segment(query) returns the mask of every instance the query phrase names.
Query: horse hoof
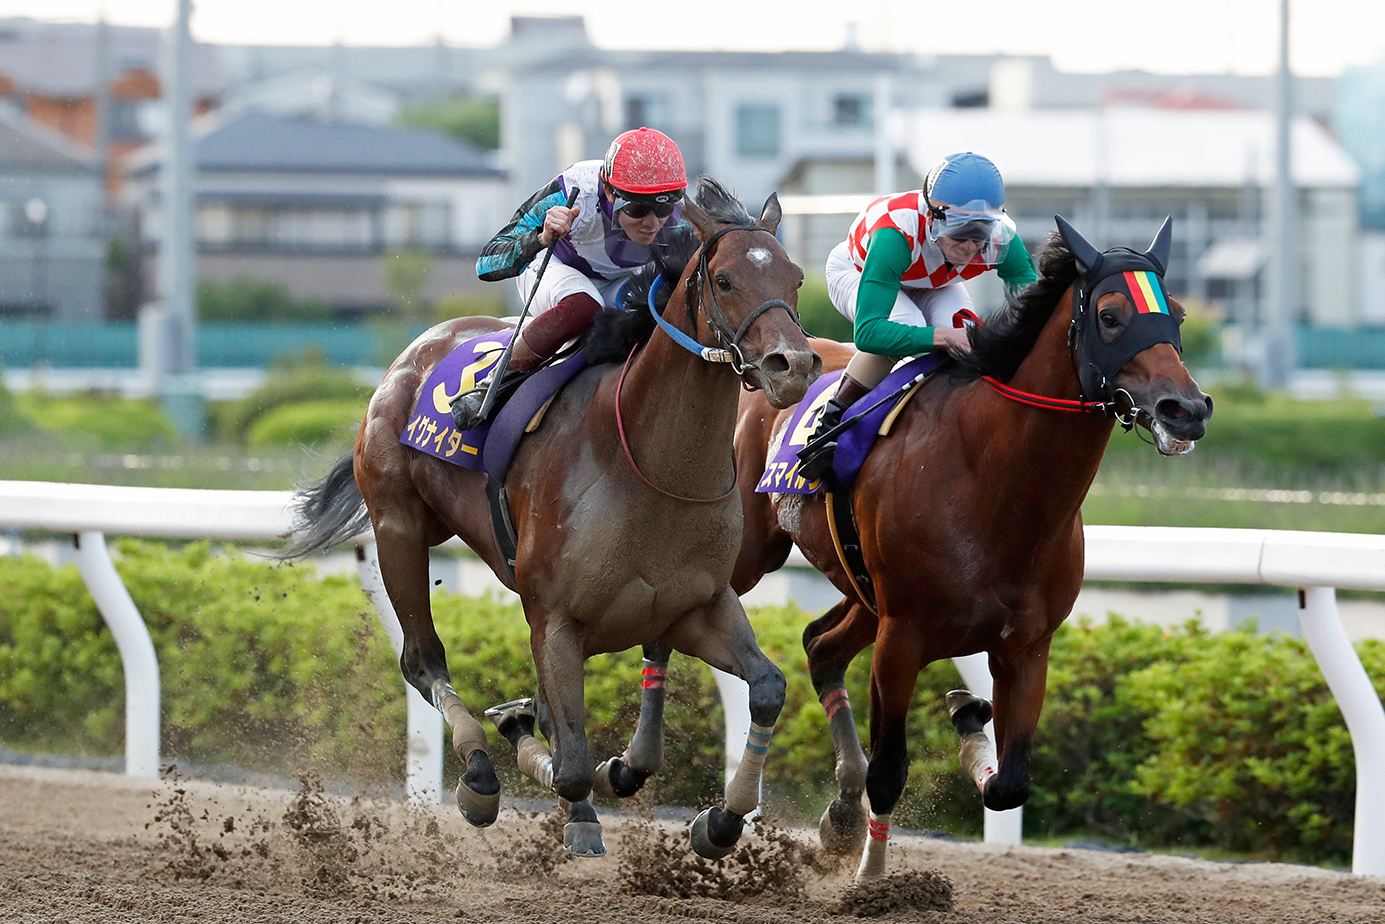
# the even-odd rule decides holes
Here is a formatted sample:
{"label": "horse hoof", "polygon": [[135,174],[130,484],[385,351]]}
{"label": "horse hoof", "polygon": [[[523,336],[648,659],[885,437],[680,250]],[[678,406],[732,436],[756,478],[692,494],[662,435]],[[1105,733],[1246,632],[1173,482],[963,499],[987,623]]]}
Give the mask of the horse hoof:
{"label": "horse hoof", "polygon": [[737,815],[734,833],[730,843],[724,846],[715,843],[712,838],[710,828],[711,821],[710,816],[713,809],[706,809],[695,818],[690,831],[691,845],[698,856],[711,860],[719,860],[733,853],[745,821]]}
{"label": "horse hoof", "polygon": [[960,737],[965,737],[969,734],[982,731],[987,722],[991,721],[993,714],[992,704],[988,700],[978,697],[966,690],[954,690],[945,694],[945,702],[953,725]]}
{"label": "horse hoof", "polygon": [[854,799],[837,798],[831,803],[821,818],[819,829],[820,842],[827,853],[839,856],[858,854],[863,848],[867,832],[867,816],[859,796]]}
{"label": "horse hoof", "polygon": [[604,761],[596,768],[592,782],[592,791],[597,796],[608,799],[627,799],[638,793],[649,775],[635,770],[621,757],[613,757]]}
{"label": "horse hoof", "polygon": [[600,822],[569,822],[564,825],[564,848],[569,855],[578,858],[597,858],[606,855],[606,850],[602,837]]}
{"label": "horse hoof", "polygon": [[467,822],[476,827],[487,827],[494,823],[498,815],[500,800],[500,792],[488,795],[477,793],[467,788],[464,781],[459,781],[456,793],[459,808]]}

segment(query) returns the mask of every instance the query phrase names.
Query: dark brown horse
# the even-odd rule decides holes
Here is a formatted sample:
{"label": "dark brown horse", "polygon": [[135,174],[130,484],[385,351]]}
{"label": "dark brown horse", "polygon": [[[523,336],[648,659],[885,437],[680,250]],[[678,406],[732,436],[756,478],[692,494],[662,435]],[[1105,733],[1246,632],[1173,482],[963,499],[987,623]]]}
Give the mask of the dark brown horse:
{"label": "dark brown horse", "polygon": [[[512,577],[494,537],[482,473],[460,468],[401,444],[400,437],[430,370],[459,343],[504,325],[490,318],[460,318],[430,329],[398,356],[371,400],[353,455],[301,496],[302,530],[287,555],[300,556],[340,541],[369,525],[374,528],[382,576],[405,636],[400,666],[407,681],[438,707],[453,729],[453,745],[466,768],[457,790],[459,805],[473,825],[491,824],[498,810],[499,788],[483,729],[451,686],[445,655],[431,618],[428,576],[428,549],[457,534],[520,596],[529,625],[539,693],[537,711],[509,703],[492,717],[519,751],[521,769],[550,787],[569,807],[564,843],[575,856],[604,854],[599,824],[588,800],[595,777],[584,726],[584,661],[594,655],[643,645],[657,675],[674,649],[747,680],[754,724],[742,768],[727,789],[726,807],[704,811],[693,828],[693,845],[703,856],[721,857],[732,849],[756,800],[764,752],[784,698],[784,677],[760,650],[730,581],[742,534],[732,445],[740,388],[755,388],[775,408],[798,402],[821,370],[792,308],[803,275],[774,237],[781,210],[772,196],[757,222],[715,181],[704,179],[683,212],[697,232],[671,265],[663,331],[648,308],[605,319],[630,337],[606,352],[624,362],[593,364],[567,385],[517,452],[506,482],[518,541]],[[625,756],[604,762],[599,791],[629,796],[658,764],[662,683],[647,682],[639,735]],[[674,328],[692,349],[714,343],[704,358],[675,342]],[[552,746],[552,755],[533,734],[535,720]],[[588,342],[589,359],[604,347]]]}
{"label": "dark brown horse", "polygon": [[[962,763],[980,786],[988,809],[1019,807],[1028,797],[1030,746],[1044,699],[1048,650],[1052,635],[1069,613],[1083,576],[1082,504],[1112,431],[1112,416],[1056,410],[1113,410],[1149,429],[1164,454],[1186,452],[1203,435],[1212,404],[1187,373],[1174,346],[1183,308],[1169,299],[1162,334],[1123,340],[1123,333],[1146,328],[1128,293],[1101,290],[1073,311],[1074,295],[1101,270],[1143,260],[1161,277],[1168,256],[1168,222],[1147,254],[1098,252],[1060,220],[1067,242],[1053,235],[1040,257],[1041,279],[984,327],[971,329],[972,357],[926,381],[867,459],[851,490],[833,499],[851,505],[874,598],[853,584],[830,535],[825,495],[755,494],[771,446],[782,440],[790,411],[775,411],[758,395],[743,396],[736,445],[746,533],[732,586],[742,593],[784,562],[794,542],[846,597],[805,629],[804,638],[812,679],[833,730],[839,795],[822,818],[821,833],[828,849],[850,850],[869,834],[857,878],[883,875],[889,818],[904,789],[908,767],[904,723],[919,671],[932,661],[985,651],[994,680],[994,717],[1000,764],[983,731],[992,705],[962,690],[949,694],[947,705],[962,740]],[[872,643],[869,762],[861,747],[842,678],[854,657]],[[1123,341],[1132,355],[1110,368],[1102,407],[1081,390],[1077,370]],[[852,348],[829,341],[812,342],[828,369],[844,367]],[[869,824],[861,799],[869,797]]]}

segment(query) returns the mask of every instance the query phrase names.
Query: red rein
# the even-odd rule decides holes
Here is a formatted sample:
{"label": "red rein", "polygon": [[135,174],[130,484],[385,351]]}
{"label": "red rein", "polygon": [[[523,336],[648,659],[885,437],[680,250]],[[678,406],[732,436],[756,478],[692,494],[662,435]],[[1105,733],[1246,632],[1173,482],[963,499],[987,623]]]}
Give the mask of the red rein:
{"label": "red rein", "polygon": [[734,479],[730,489],[722,495],[714,498],[695,498],[675,494],[657,486],[645,476],[634,459],[624,427],[621,409],[621,396],[626,375],[639,347],[638,343],[632,350],[623,367],[617,383],[615,398],[615,415],[621,446],[632,469],[642,482],[649,488],[662,495],[682,502],[702,504],[712,504],[726,501],[737,491],[738,485]]}

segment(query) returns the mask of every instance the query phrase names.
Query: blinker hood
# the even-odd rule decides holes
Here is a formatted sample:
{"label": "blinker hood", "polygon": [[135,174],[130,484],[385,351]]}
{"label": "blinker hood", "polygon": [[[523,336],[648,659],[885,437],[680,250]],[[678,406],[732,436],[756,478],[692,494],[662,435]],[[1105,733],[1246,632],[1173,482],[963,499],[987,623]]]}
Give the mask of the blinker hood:
{"label": "blinker hood", "polygon": [[[1061,237],[1075,256],[1079,273],[1073,299],[1073,324],[1071,337],[1075,338],[1078,375],[1084,397],[1112,403],[1116,392],[1115,379],[1122,368],[1143,350],[1160,343],[1171,343],[1181,354],[1181,341],[1178,322],[1171,314],[1162,282],[1171,247],[1171,217],[1166,218],[1146,253],[1117,247],[1102,253],[1082,237],[1064,218],[1054,215]],[[1130,321],[1114,341],[1104,343],[1094,313],[1099,296],[1115,291],[1124,293],[1134,308]]]}

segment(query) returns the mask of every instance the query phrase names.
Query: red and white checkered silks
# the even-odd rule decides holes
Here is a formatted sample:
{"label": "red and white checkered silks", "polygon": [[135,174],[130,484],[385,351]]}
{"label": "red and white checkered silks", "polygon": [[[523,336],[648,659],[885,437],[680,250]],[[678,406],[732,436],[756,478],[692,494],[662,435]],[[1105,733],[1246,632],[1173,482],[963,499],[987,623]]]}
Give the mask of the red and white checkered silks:
{"label": "red and white checkered silks", "polygon": [[866,257],[866,245],[871,234],[881,228],[892,228],[901,232],[910,246],[912,263],[901,279],[901,286],[915,288],[936,288],[958,279],[970,279],[994,267],[979,254],[969,263],[959,268],[948,265],[939,248],[920,231],[924,218],[919,209],[922,189],[875,199],[852,223],[847,238],[851,260],[858,270],[864,268]]}

